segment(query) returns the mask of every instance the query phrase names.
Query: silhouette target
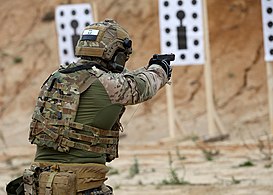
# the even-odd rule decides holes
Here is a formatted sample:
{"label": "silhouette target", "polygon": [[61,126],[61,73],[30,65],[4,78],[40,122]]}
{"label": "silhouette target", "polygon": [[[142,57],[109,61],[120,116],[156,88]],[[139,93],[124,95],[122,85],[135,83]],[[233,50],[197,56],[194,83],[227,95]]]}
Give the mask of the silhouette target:
{"label": "silhouette target", "polygon": [[202,18],[203,14],[202,9],[202,0],[158,0],[159,2],[160,29],[161,49],[161,53],[174,53],[177,57],[174,63],[176,65],[185,65],[204,64],[204,55],[203,32],[203,22]]}
{"label": "silhouette target", "polygon": [[[270,31],[270,34],[268,36],[269,45],[271,45],[271,47],[269,51],[269,55],[273,56],[273,31]],[[273,15],[272,12],[273,14],[273,9],[272,7],[268,7],[266,10],[267,14],[271,16],[270,18],[273,19]],[[268,27],[271,28],[272,28],[273,24],[272,20],[270,20],[268,24]]]}
{"label": "silhouette target", "polygon": [[73,20],[72,19],[71,24],[72,29],[73,27],[74,33],[72,36],[72,41],[74,52],[75,55],[75,48],[80,37],[81,36],[77,34],[78,22],[77,20]]}
{"label": "silhouette target", "polygon": [[181,10],[180,9],[177,13],[177,17],[180,21],[180,26],[177,27],[177,31],[178,45],[178,49],[187,49],[187,41],[186,32],[186,28],[187,27],[183,26],[183,22],[182,22],[185,17],[185,12]]}
{"label": "silhouette target", "polygon": [[76,46],[84,27],[89,25],[93,23],[92,10],[90,4],[86,3],[81,4],[74,4],[60,5],[56,7],[55,14],[55,18],[58,34],[59,51],[60,63],[63,64],[69,64],[78,60],[78,59],[75,55],[75,50]]}
{"label": "silhouette target", "polygon": [[262,13],[263,18],[263,22],[264,40],[265,61],[273,61],[273,0],[262,0],[262,9],[263,15]]}

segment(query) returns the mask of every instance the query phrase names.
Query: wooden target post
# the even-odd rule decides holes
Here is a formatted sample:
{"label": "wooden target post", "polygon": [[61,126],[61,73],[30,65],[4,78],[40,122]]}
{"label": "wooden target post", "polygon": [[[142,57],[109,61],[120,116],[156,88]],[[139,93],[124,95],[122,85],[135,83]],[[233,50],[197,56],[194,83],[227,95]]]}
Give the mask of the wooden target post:
{"label": "wooden target post", "polygon": [[166,89],[167,104],[168,116],[168,122],[169,134],[170,138],[176,138],[178,137],[177,133],[184,134],[185,134],[185,131],[183,127],[180,123],[178,119],[175,107],[173,95],[173,84],[172,86],[171,81],[170,79],[170,84],[167,84]]}
{"label": "wooden target post", "polygon": [[92,1],[93,2],[90,2],[92,8],[93,14],[93,18],[94,22],[99,22],[98,11],[97,7],[97,3]]}
{"label": "wooden target post", "polygon": [[264,50],[265,57],[267,73],[268,95],[269,115],[270,129],[271,137],[273,134],[273,29],[273,0],[261,0],[262,17],[263,27]]}
{"label": "wooden target post", "polygon": [[171,138],[175,138],[176,134],[175,131],[176,133],[175,122],[175,110],[174,105],[173,90],[173,86],[171,85],[167,85],[166,88],[167,103],[168,113],[168,123],[169,131],[169,135]]}
{"label": "wooden target post", "polygon": [[[212,78],[209,37],[208,23],[207,4],[206,0],[192,1],[186,1],[179,4],[179,2],[168,0],[159,0],[159,11],[161,19],[160,21],[161,31],[161,52],[168,53],[173,53],[177,54],[175,62],[178,65],[185,65],[204,64],[204,72],[206,96],[206,103],[208,127],[208,139],[219,140],[226,138],[225,129],[215,108],[213,96]],[[166,86],[167,98],[168,112],[169,132],[170,138],[176,138],[176,127],[179,123],[176,115],[174,103],[172,86]],[[192,21],[185,21],[185,15],[192,15],[194,22],[194,26],[190,26]],[[174,32],[177,31],[178,37],[177,42],[172,38],[168,32]],[[200,47],[192,47],[191,43],[194,39],[196,45],[200,45]],[[187,38],[186,28],[188,28],[188,32],[192,34]],[[178,50],[171,45],[177,45],[178,41]],[[169,24],[171,19],[170,18],[174,19],[172,25]],[[197,35],[203,30],[203,36]],[[177,20],[180,19],[180,23],[177,27]]]}
{"label": "wooden target post", "polygon": [[[205,77],[206,97],[207,114],[208,126],[209,137],[215,136],[219,136],[222,137],[222,136],[226,137],[225,133],[226,131],[215,109],[213,94],[212,79],[211,62],[210,53],[209,32],[208,22],[207,1],[203,0],[203,17],[204,31],[204,35],[205,51],[206,57],[204,71]],[[218,130],[221,132],[216,131],[218,126]]]}
{"label": "wooden target post", "polygon": [[271,134],[273,134],[273,63],[271,60],[270,62],[266,62],[267,72],[267,76],[268,92],[268,100],[269,110],[269,114],[270,130]]}

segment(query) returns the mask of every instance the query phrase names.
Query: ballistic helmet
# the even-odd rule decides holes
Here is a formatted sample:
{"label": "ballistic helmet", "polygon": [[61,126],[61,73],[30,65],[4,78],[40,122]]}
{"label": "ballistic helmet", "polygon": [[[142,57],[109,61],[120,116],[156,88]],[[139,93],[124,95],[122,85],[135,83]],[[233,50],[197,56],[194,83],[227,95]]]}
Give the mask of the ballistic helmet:
{"label": "ballistic helmet", "polygon": [[108,62],[114,66],[113,68],[122,68],[120,67],[114,67],[119,65],[123,68],[130,55],[132,52],[132,42],[127,31],[123,28],[115,21],[111,19],[106,19],[102,22],[98,22],[86,27],[85,28],[78,42],[76,47],[75,54],[78,57],[93,57],[100,58],[103,60]]}

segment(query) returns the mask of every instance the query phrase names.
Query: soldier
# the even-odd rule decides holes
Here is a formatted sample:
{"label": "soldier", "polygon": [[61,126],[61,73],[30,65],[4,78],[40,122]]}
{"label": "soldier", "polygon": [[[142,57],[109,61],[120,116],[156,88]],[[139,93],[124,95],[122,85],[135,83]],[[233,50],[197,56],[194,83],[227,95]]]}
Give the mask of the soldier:
{"label": "soldier", "polygon": [[123,69],[132,52],[132,42],[126,30],[113,20],[108,19],[102,22],[95,23],[85,28],[76,47],[76,54],[80,59],[77,63],[73,63],[52,73],[42,86],[35,108],[30,127],[29,141],[37,146],[36,155],[30,169],[24,172],[24,188],[25,194],[53,194],[113,195],[112,188],[104,184],[108,170],[106,163],[118,157],[119,131],[121,127],[120,118],[124,111],[126,105],[134,105],[145,101],[153,97],[170,79],[172,70],[168,61],[151,59],[148,66],[131,72]]}

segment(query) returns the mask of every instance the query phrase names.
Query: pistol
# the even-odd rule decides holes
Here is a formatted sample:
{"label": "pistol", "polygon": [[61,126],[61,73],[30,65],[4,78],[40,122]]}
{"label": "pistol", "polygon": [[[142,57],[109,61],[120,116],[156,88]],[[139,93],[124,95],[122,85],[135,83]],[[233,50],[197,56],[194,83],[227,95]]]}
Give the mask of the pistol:
{"label": "pistol", "polygon": [[164,60],[168,61],[168,62],[176,60],[175,59],[175,54],[171,53],[172,54],[154,54],[153,57],[154,60],[161,60],[159,61]]}

